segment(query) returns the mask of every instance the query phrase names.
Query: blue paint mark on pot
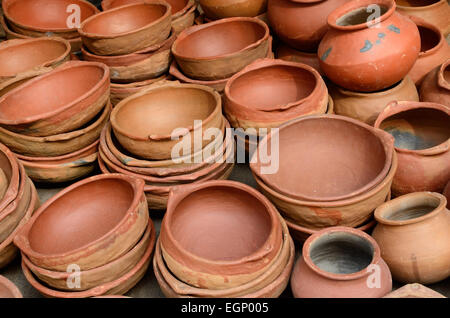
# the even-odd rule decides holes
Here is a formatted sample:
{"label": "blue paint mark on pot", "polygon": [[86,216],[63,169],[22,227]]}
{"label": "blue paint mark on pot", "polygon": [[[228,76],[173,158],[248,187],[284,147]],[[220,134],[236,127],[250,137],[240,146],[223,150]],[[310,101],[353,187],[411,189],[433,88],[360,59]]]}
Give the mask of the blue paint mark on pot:
{"label": "blue paint mark on pot", "polygon": [[324,53],[321,58],[322,61],[325,61],[329,55],[332,49],[332,47],[331,47],[327,49]]}
{"label": "blue paint mark on pot", "polygon": [[379,39],[377,40],[376,40],[375,44],[379,45],[380,43],[381,45],[381,41]]}
{"label": "blue paint mark on pot", "polygon": [[369,51],[373,46],[371,42],[369,40],[365,40],[365,44],[364,44],[363,48],[360,49],[360,52],[363,53]]}
{"label": "blue paint mark on pot", "polygon": [[385,33],[378,33],[378,38],[380,38],[380,39],[385,37]]}
{"label": "blue paint mark on pot", "polygon": [[387,27],[390,31],[400,34],[400,29],[394,25],[392,24]]}

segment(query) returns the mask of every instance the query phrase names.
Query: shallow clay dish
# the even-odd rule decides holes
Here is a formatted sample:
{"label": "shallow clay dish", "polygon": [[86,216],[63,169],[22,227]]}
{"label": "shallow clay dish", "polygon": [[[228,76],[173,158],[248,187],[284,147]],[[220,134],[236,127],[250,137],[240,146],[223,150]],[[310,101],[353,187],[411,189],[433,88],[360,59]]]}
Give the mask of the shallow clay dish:
{"label": "shallow clay dish", "polygon": [[23,297],[19,289],[9,280],[5,277],[0,275],[0,298],[23,298]]}
{"label": "shallow clay dish", "polygon": [[5,175],[7,184],[6,190],[3,196],[0,201],[0,211],[3,211],[18,195],[20,179],[21,177],[19,169],[19,165],[16,158],[12,152],[8,148],[2,144],[0,144],[0,167]]}
{"label": "shallow clay dish", "polygon": [[81,270],[87,270],[101,266],[123,255],[136,245],[146,228],[148,221],[148,212],[147,203],[143,192],[144,186],[144,181],[122,175],[112,174],[108,175],[99,175],[82,180],[66,188],[44,203],[31,219],[21,230],[13,241],[27,257],[36,265],[43,268],[59,271],[66,271],[69,264],[77,264]]}

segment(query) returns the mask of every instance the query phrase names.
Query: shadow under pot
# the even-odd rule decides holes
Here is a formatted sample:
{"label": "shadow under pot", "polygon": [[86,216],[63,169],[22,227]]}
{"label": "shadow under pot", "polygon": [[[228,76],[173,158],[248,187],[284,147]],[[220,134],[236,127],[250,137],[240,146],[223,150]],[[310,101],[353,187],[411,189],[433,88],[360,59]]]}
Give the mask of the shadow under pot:
{"label": "shadow under pot", "polygon": [[391,270],[394,279],[401,282],[410,283],[415,282],[425,284],[431,284],[446,279],[450,274],[450,211],[446,209],[446,200],[444,196],[438,193],[422,192],[417,192],[402,196],[387,202],[376,209],[375,216],[378,223],[374,230],[372,235],[379,245],[381,250],[382,256]]}
{"label": "shadow under pot", "polygon": [[395,147],[398,157],[398,168],[392,184],[392,193],[396,196],[412,192],[425,191],[441,192],[450,178],[450,108],[439,104],[429,103],[399,101],[390,103],[380,114],[374,126],[390,133],[395,139]]}
{"label": "shadow under pot", "polygon": [[302,254],[295,265],[291,278],[291,288],[295,298],[379,298],[384,296],[392,290],[392,278],[388,267],[380,255],[380,248],[374,239],[362,231],[346,227],[332,227],[316,233],[309,237],[303,245]]}
{"label": "shadow under pot", "polygon": [[449,59],[440,66],[437,67],[427,75],[421,85],[420,90],[420,95],[421,101],[426,102],[431,102],[441,104],[450,107],[450,56]]}

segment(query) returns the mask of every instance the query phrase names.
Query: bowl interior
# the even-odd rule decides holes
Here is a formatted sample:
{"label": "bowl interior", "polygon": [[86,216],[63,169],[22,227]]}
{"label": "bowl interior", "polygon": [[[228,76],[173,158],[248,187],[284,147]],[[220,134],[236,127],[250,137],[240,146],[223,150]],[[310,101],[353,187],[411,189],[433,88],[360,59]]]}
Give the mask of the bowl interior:
{"label": "bowl interior", "polygon": [[314,90],[317,81],[313,73],[305,69],[298,67],[283,65],[276,65],[253,70],[245,73],[234,80],[230,88],[230,96],[239,104],[260,109],[272,108],[278,106],[286,105],[300,100],[310,95]]}
{"label": "bowl interior", "polygon": [[395,147],[400,149],[419,150],[427,149],[441,144],[450,138],[450,116],[441,110],[428,108],[419,108],[405,111],[391,116],[387,118],[380,124],[380,128],[392,135],[395,139]]}
{"label": "bowl interior", "polygon": [[124,104],[116,114],[116,123],[122,130],[140,138],[146,138],[150,135],[171,135],[176,128],[186,128],[194,125],[194,120],[204,120],[213,112],[216,107],[216,100],[211,92],[202,89],[182,87],[163,87],[165,88],[150,91],[142,96],[132,99]]}
{"label": "bowl interior", "polygon": [[227,21],[229,22],[220,23],[208,26],[189,34],[178,42],[176,51],[181,56],[189,58],[208,58],[220,56],[237,52],[262,39],[266,32],[263,26],[257,23],[249,21]]}
{"label": "bowl interior", "polygon": [[266,207],[257,198],[245,191],[240,189],[221,186],[215,186],[198,190],[185,197],[176,207],[172,215],[171,228],[174,238],[185,250],[199,257],[214,261],[233,261],[252,254],[260,249],[269,236],[271,229],[271,220]]}
{"label": "bowl interior", "polygon": [[428,214],[436,209],[440,205],[440,201],[438,197],[431,196],[425,195],[427,196],[417,196],[408,200],[394,200],[390,201],[388,205],[384,208],[382,212],[381,217],[387,220],[394,221],[403,221],[415,219],[423,216]]}
{"label": "bowl interior", "polygon": [[[189,0],[165,0],[171,5],[172,13],[173,14],[174,14],[178,12],[184,8],[187,4]],[[140,3],[144,1],[142,0],[114,0],[110,2],[109,6],[110,10],[111,8],[115,8],[121,6],[137,3]]]}
{"label": "bowl interior", "polygon": [[417,25],[419,32],[421,41],[421,45],[420,52],[424,52],[428,51],[432,49],[438,45],[441,39],[440,33],[435,30],[426,26],[418,25]]}
{"label": "bowl interior", "polygon": [[82,185],[64,194],[49,205],[35,221],[29,233],[29,240],[32,250],[44,254],[56,254],[73,251],[102,237],[114,228],[125,216],[132,204],[134,196],[133,187],[126,181],[111,178],[96,180]]}

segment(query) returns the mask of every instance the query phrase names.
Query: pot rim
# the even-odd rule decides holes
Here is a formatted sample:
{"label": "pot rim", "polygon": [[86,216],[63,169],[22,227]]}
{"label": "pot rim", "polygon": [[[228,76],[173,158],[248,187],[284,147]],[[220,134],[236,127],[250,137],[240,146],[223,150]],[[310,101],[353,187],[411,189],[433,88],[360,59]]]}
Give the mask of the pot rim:
{"label": "pot rim", "polygon": [[1,275],[0,276],[0,285],[3,285],[13,296],[13,298],[23,298],[23,296],[20,291],[18,287],[11,281],[5,277]]}
{"label": "pot rim", "polygon": [[[195,4],[195,1],[191,0],[186,0],[186,5],[180,10],[176,12],[172,13],[172,18],[175,19],[184,14],[189,8]],[[121,6],[119,6],[111,7],[111,4],[116,0],[102,0],[101,3],[101,7],[103,11],[107,11],[116,8]],[[120,5],[123,6],[125,5]]]}
{"label": "pot rim", "polygon": [[[211,22],[204,24],[191,26],[179,33],[177,38],[174,42],[172,46],[172,53],[176,59],[181,58],[181,59],[195,62],[200,61],[208,61],[212,60],[223,59],[233,57],[251,49],[257,47],[269,39],[270,35],[269,28],[266,23],[257,18],[253,17],[234,17],[228,18],[221,19]],[[225,54],[213,56],[201,57],[195,57],[183,55],[177,52],[177,45],[182,41],[187,38],[192,34],[203,30],[204,29],[220,24],[232,23],[235,22],[249,22],[257,24],[264,29],[265,33],[259,40],[250,44],[245,47],[233,52]]]}
{"label": "pot rim", "polygon": [[415,7],[410,6],[406,6],[398,5],[397,3],[397,8],[407,11],[421,11],[425,9],[433,8],[436,6],[442,5],[446,2],[448,2],[445,0],[439,0],[429,5],[421,6],[413,6]]}
{"label": "pot rim", "polygon": [[[371,265],[377,265],[381,259],[381,251],[376,241],[371,236],[364,232],[353,228],[341,226],[326,228],[313,234],[305,240],[302,250],[302,257],[308,267],[317,274],[328,279],[342,281],[353,280],[361,278],[371,274],[367,269]],[[363,269],[357,272],[349,274],[335,274],[321,269],[316,265],[315,265],[310,256],[310,250],[312,243],[319,238],[326,235],[338,232],[345,233],[365,239],[373,248],[373,254],[371,262]]]}
{"label": "pot rim", "polygon": [[416,24],[417,27],[421,27],[430,30],[439,36],[439,41],[435,46],[430,49],[426,51],[419,51],[419,58],[431,55],[440,49],[446,44],[446,40],[441,30],[433,24],[430,23],[418,17],[409,15],[407,17]]}
{"label": "pot rim", "polygon": [[154,78],[148,79],[143,81],[128,83],[112,83],[110,84],[111,90],[112,92],[121,93],[127,93],[120,90],[134,89],[137,89],[137,91],[141,90],[144,86],[150,85],[159,81],[165,79],[169,76],[166,74],[162,74],[161,76]]}
{"label": "pot rim", "polygon": [[446,69],[450,67],[450,57],[449,59],[441,65],[438,69],[438,79],[437,81],[439,86],[444,89],[449,90],[450,90],[450,82],[445,79],[444,74]]}
{"label": "pot rim", "polygon": [[[165,1],[153,0],[150,2],[134,3],[129,5],[121,6],[105,11],[98,13],[90,17],[83,21],[78,29],[78,32],[82,38],[83,37],[94,39],[115,39],[118,37],[120,37],[134,34],[147,29],[156,25],[160,23],[166,19],[171,17],[171,6]],[[106,15],[114,15],[118,11],[123,11],[131,7],[137,7],[140,6],[162,6],[166,8],[165,12],[161,17],[148,23],[142,27],[128,31],[119,33],[111,34],[107,34],[95,33],[84,31],[87,24],[93,20]]]}
{"label": "pot rim", "polygon": [[223,84],[225,87],[225,85],[230,78],[228,78],[217,80],[208,81],[202,80],[193,79],[188,77],[181,72],[177,63],[174,59],[169,68],[169,73],[176,78],[181,81],[186,83],[193,84],[208,86],[211,85],[218,85]]}
{"label": "pot rim", "polygon": [[12,151],[7,147],[4,144],[0,143],[0,153],[6,157],[7,161],[11,168],[11,175],[8,181],[9,183],[7,188],[3,196],[0,200],[0,211],[3,211],[17,196],[21,177],[20,172],[20,165],[17,159]]}
{"label": "pot rim", "polygon": [[390,89],[384,89],[380,91],[372,92],[365,92],[351,91],[335,84],[334,83],[333,88],[340,92],[343,95],[348,96],[365,97],[369,97],[376,96],[374,97],[389,95],[401,89],[407,85],[409,81],[409,83],[413,84],[412,80],[409,75],[407,75],[403,78],[393,86],[392,85]]}
{"label": "pot rim", "polygon": [[[375,209],[374,216],[378,223],[385,225],[397,226],[413,224],[421,222],[429,219],[434,217],[441,212],[446,209],[447,200],[442,194],[434,192],[413,192],[396,198],[386,202],[381,205]],[[430,198],[439,200],[439,204],[431,211],[422,216],[406,220],[390,220],[385,218],[386,213],[389,211],[394,204],[394,207],[410,200],[411,198],[414,199],[415,198],[422,199]]]}
{"label": "pot rim", "polygon": [[[320,231],[324,229],[325,228],[316,228],[318,229],[310,228],[306,227],[295,223],[295,221],[287,217],[283,217],[288,227],[293,230],[296,231],[306,234],[311,235]],[[375,219],[374,218],[370,218],[369,220],[356,227],[354,227],[354,229],[364,231],[374,227],[377,223]]]}

